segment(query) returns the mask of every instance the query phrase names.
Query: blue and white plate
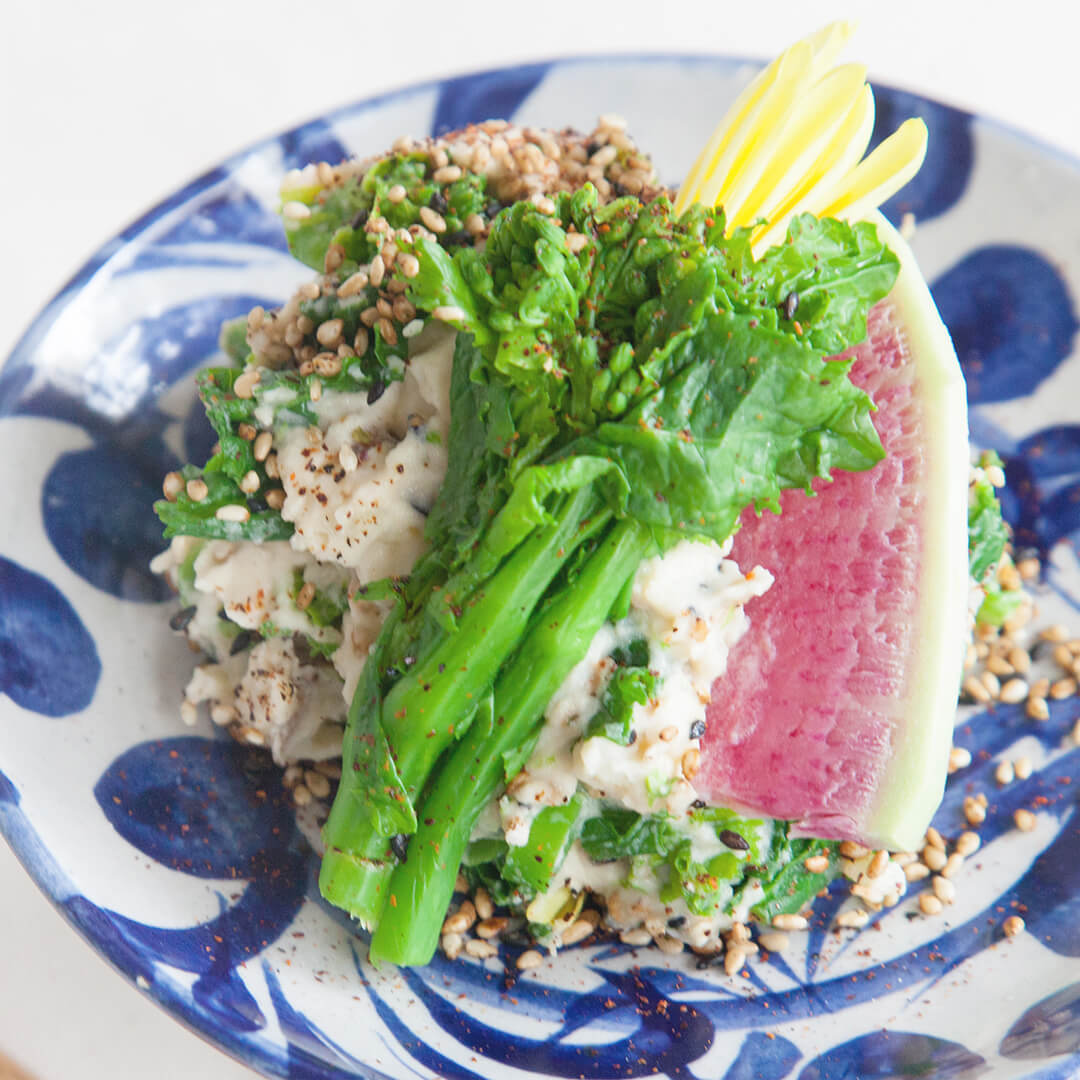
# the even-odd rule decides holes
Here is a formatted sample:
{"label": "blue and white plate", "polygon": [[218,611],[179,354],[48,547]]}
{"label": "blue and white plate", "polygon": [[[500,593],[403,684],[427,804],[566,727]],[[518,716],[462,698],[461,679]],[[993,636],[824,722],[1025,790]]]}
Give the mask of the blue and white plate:
{"label": "blue and white plate", "polygon": [[[544,126],[589,126],[600,112],[622,112],[667,179],[677,182],[723,106],[752,75],[754,66],[727,60],[633,59],[564,61],[433,83],[346,108],[245,151],[179,191],[101,249],[36,319],[0,372],[0,734],[0,830],[47,895],[123,976],[208,1039],[267,1075],[297,1077],[627,1077],[659,1073],[681,1078],[1072,1077],[1080,1073],[1080,754],[1069,737],[1080,699],[1051,702],[1049,721],[1033,725],[1016,706],[965,716],[956,740],[973,751],[973,764],[953,776],[937,825],[955,836],[964,794],[982,789],[992,796],[981,849],[961,870],[957,902],[936,920],[915,916],[916,893],[856,935],[812,930],[803,942],[734,978],[695,968],[695,958],[607,944],[573,949],[519,977],[508,953],[490,961],[437,959],[426,970],[371,970],[363,937],[318,900],[315,860],[274,771],[260,753],[179,720],[178,702],[194,658],[167,625],[171,600],[147,564],[163,544],[151,507],[164,473],[186,459],[204,460],[211,437],[194,400],[191,373],[213,356],[221,320],[283,299],[308,273],[289,258],[274,210],[278,180],[289,167],[383,150],[398,134],[438,132],[495,115]],[[931,129],[929,156],[917,180],[885,207],[894,221],[909,210],[919,222],[914,244],[967,373],[975,441],[1002,451],[1010,473],[1005,503],[1020,543],[1039,548],[1049,566],[1038,596],[1042,618],[1080,626],[1080,356],[1075,355],[1080,274],[1080,166],[991,123],[914,95],[878,89],[878,133],[917,113]],[[1026,754],[1038,765],[1034,776],[996,793],[995,759]],[[1035,809],[1038,828],[1026,834],[1009,828],[1016,807]],[[1022,913],[1029,932],[1008,942],[999,928],[1007,914]],[[824,926],[839,893],[817,901]]]}

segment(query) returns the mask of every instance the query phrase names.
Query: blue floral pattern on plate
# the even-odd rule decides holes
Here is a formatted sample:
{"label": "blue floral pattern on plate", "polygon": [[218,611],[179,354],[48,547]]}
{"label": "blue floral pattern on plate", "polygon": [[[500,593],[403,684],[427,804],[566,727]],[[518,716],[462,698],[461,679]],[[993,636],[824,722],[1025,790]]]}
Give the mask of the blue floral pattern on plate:
{"label": "blue floral pattern on plate", "polygon": [[[317,865],[274,771],[260,753],[182,726],[174,706],[192,661],[167,626],[166,595],[146,564],[161,544],[150,508],[161,474],[182,458],[204,456],[212,440],[187,377],[215,351],[219,322],[258,303],[279,303],[306,274],[288,258],[264,179],[311,160],[380,151],[399,132],[443,131],[492,114],[584,128],[601,111],[620,110],[639,131],[670,129],[669,107],[648,87],[707,86],[707,101],[730,100],[752,69],[731,60],[651,58],[562,61],[466,76],[357,104],[260,144],[186,186],[103,248],[40,314],[0,372],[0,446],[24,467],[6,472],[0,530],[0,829],[47,894],[116,968],[183,1021],[267,1075],[298,1077],[644,1076],[777,1080],[891,1076],[1063,1078],[1080,1074],[1080,845],[1076,809],[1080,756],[1070,737],[1078,699],[1052,702],[1049,721],[1033,725],[1018,706],[965,714],[955,737],[973,761],[953,776],[936,821],[944,834],[958,831],[966,793],[993,790],[996,759],[1023,751],[1037,764],[1034,775],[997,793],[957,903],[936,923],[913,914],[917,892],[856,935],[827,930],[844,894],[838,886],[819,898],[803,945],[751,963],[737,977],[605,940],[574,949],[527,975],[516,972],[512,945],[493,962],[436,960],[425,970],[375,971],[366,964],[365,937],[317,897]],[[878,87],[878,137],[908,114],[924,115],[932,131],[930,156],[918,180],[884,208],[896,222],[908,211],[926,225],[936,266],[931,285],[968,375],[974,441],[999,448],[1009,467],[1004,502],[1019,542],[1037,548],[1047,562],[1039,604],[1064,620],[1080,606],[1080,363],[1075,355],[1080,266],[1066,234],[1080,226],[1080,168],[980,119],[910,94]],[[1022,244],[994,226],[1003,195],[1023,206],[1025,181],[1010,165],[1018,156],[1038,162],[1039,204],[1055,213],[1029,217]],[[716,117],[687,115],[680,151],[687,160]],[[1022,912],[1030,933],[1006,943],[1000,925],[1010,911]],[[1013,810],[1036,809],[1037,829],[1025,835],[1010,828]],[[990,1001],[985,989],[1006,979],[1012,993]]]}

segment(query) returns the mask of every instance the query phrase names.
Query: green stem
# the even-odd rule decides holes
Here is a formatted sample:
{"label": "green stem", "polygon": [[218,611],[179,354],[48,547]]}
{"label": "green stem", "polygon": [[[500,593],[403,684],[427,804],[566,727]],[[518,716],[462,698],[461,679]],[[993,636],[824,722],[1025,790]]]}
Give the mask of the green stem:
{"label": "green stem", "polygon": [[385,885],[396,861],[390,842],[393,835],[410,832],[416,825],[411,809],[439,757],[451,743],[462,736],[504,662],[516,648],[543,593],[579,544],[605,525],[610,517],[590,488],[583,488],[569,495],[557,512],[556,524],[536,530],[474,594],[455,631],[448,634],[396,683],[380,703],[376,685],[365,679],[354,698],[344,742],[343,778],[323,833],[327,848],[320,874],[322,896],[371,927],[376,924],[385,902]]}
{"label": "green stem", "polygon": [[573,587],[562,591],[536,619],[516,655],[496,683],[492,709],[485,709],[440,769],[422,804],[417,832],[411,839],[407,860],[396,868],[389,884],[389,902],[372,940],[371,959],[402,964],[426,964],[433,956],[463,854],[477,818],[504,780],[504,756],[535,736],[548,703],[571,670],[581,660],[626,583],[654,542],[649,531],[634,521],[617,523],[586,563]]}

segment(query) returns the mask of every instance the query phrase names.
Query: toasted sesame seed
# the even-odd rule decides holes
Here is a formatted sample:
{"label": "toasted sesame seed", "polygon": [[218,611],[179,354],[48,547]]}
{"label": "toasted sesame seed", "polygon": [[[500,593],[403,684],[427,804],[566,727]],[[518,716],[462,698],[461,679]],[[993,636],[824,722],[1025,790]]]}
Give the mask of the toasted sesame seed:
{"label": "toasted sesame seed", "polygon": [[392,322],[386,318],[379,318],[376,323],[376,327],[383,339],[387,344],[392,346],[398,344],[398,334]]}
{"label": "toasted sesame seed", "polygon": [[243,439],[247,441],[254,441],[258,432],[254,425],[247,423],[240,423],[237,427],[237,434]]}
{"label": "toasted sesame seed", "polygon": [[403,324],[407,323],[416,316],[416,310],[414,306],[408,299],[403,296],[397,296],[393,302],[391,308],[391,312],[394,319]]}
{"label": "toasted sesame seed", "polygon": [[252,494],[258,491],[261,484],[261,480],[257,471],[253,470],[249,470],[243,477],[240,482],[239,486],[242,491],[247,494]]}
{"label": "toasted sesame seed", "polygon": [[925,864],[921,862],[914,862],[904,867],[905,878],[909,882],[915,882],[924,879],[929,876],[931,872],[929,867]]}
{"label": "toasted sesame seed", "polygon": [[1067,677],[1056,681],[1051,686],[1049,692],[1049,696],[1056,700],[1061,700],[1076,694],[1078,687],[1077,679],[1072,677]]}
{"label": "toasted sesame seed", "polygon": [[468,891],[468,882],[464,874],[459,872],[455,880],[455,884],[454,891],[458,893],[463,893]]}
{"label": "toasted sesame seed", "polygon": [[314,770],[331,779],[340,779],[342,772],[341,767],[337,762],[331,761],[319,761],[314,764]]}
{"label": "toasted sesame seed", "polygon": [[597,150],[589,159],[591,165],[598,167],[602,169],[614,162],[617,156],[617,148],[609,144]]}
{"label": "toasted sesame seed", "polygon": [[951,904],[955,901],[956,892],[956,888],[953,882],[942,876],[935,876],[931,883],[934,895],[941,903],[946,905]]}
{"label": "toasted sesame seed", "polygon": [[1005,919],[1002,926],[1003,931],[1006,937],[1012,938],[1022,933],[1025,929],[1025,923],[1022,917],[1013,914]]}
{"label": "toasted sesame seed", "polygon": [[207,497],[209,493],[208,487],[204,480],[197,477],[187,481],[185,488],[187,496],[197,502],[201,501]]}
{"label": "toasted sesame seed", "polygon": [[184,490],[185,484],[182,476],[179,472],[173,471],[166,474],[164,478],[162,487],[163,493],[166,499],[171,502],[175,501],[180,492]]}
{"label": "toasted sesame seed", "polygon": [[955,845],[955,851],[966,857],[978,850],[981,844],[981,839],[977,833],[970,831],[964,831],[958,838]]}
{"label": "toasted sesame seed", "polygon": [[811,873],[823,873],[829,869],[829,860],[827,855],[823,854],[818,854],[804,859],[804,866],[807,871]]}
{"label": "toasted sesame seed", "polygon": [[1007,704],[1017,704],[1026,699],[1029,693],[1029,686],[1025,680],[1019,677],[1010,679],[1001,687],[1000,700]]}
{"label": "toasted sesame seed", "polygon": [[1006,676],[1011,675],[1015,672],[1013,667],[1006,658],[998,654],[992,654],[987,658],[986,665],[987,669],[998,676]]}
{"label": "toasted sesame seed", "polygon": [[324,259],[324,272],[327,274],[333,274],[342,264],[345,260],[346,253],[344,247],[338,243],[333,243],[328,246]]}
{"label": "toasted sesame seed", "polygon": [[419,259],[414,255],[410,253],[404,253],[398,257],[397,265],[406,278],[414,278],[419,274],[420,266]]}
{"label": "toasted sesame seed", "polygon": [[250,512],[247,507],[241,504],[226,504],[217,508],[215,512],[215,517],[219,520],[226,522],[243,523],[250,519]]}
{"label": "toasted sesame seed", "polygon": [[995,699],[999,698],[1001,690],[1001,685],[999,679],[992,671],[987,670],[981,673],[980,679],[991,699]]}
{"label": "toasted sesame seed", "polygon": [[1061,624],[1055,624],[1042,630],[1039,635],[1040,639],[1047,642],[1058,643],[1066,642],[1070,636],[1068,628]]}
{"label": "toasted sesame seed", "polygon": [[330,348],[336,347],[342,340],[344,324],[342,318],[334,318],[321,323],[316,330],[316,338],[321,345]]}
{"label": "toasted sesame seed", "polygon": [[948,857],[943,850],[928,845],[923,850],[922,854],[923,862],[933,871],[940,871],[945,866]]}
{"label": "toasted sesame seed", "polygon": [[465,945],[465,950],[466,954],[474,958],[481,959],[488,959],[494,957],[498,954],[498,948],[489,941],[474,938],[467,941]]}
{"label": "toasted sesame seed", "polygon": [[373,305],[363,310],[360,314],[360,321],[368,328],[374,327],[380,316],[377,306]]}
{"label": "toasted sesame seed", "polygon": [[301,610],[306,610],[313,601],[316,593],[316,586],[311,582],[306,582],[297,593],[295,600],[296,607]]}
{"label": "toasted sesame seed", "polygon": [[943,905],[940,899],[932,893],[924,893],[920,894],[918,902],[920,909],[924,915],[930,916],[940,914],[943,910]]}
{"label": "toasted sesame seed", "polygon": [[963,810],[965,817],[969,824],[976,825],[983,823],[986,817],[986,809],[974,798],[968,795],[963,802]]}
{"label": "toasted sesame seed", "polygon": [[947,878],[951,878],[959,871],[963,864],[964,860],[964,856],[959,852],[955,852],[949,855],[945,865],[940,872],[943,877]]}
{"label": "toasted sesame seed", "polygon": [[946,849],[945,841],[938,830],[932,826],[926,829],[925,838],[928,845],[943,851]]}
{"label": "toasted sesame seed", "polygon": [[445,220],[441,215],[427,206],[420,208],[419,215],[420,219],[424,226],[436,234],[440,234],[445,232],[447,228]]}
{"label": "toasted sesame seed", "polygon": [[453,165],[443,165],[435,170],[432,177],[437,184],[447,184],[452,183],[462,178],[463,172],[459,166]]}
{"label": "toasted sesame seed", "polygon": [[338,455],[339,464],[346,473],[351,473],[355,471],[358,466],[359,460],[354,449],[349,443],[345,443],[339,448]]}
{"label": "toasted sesame seed", "polygon": [[281,209],[282,216],[288,220],[297,221],[303,220],[311,216],[311,209],[306,204],[293,200],[284,203]]}
{"label": "toasted sesame seed", "polygon": [[1025,581],[1029,581],[1037,579],[1041,569],[1039,558],[1029,557],[1020,560],[1016,565],[1022,577]]}
{"label": "toasted sesame seed", "polygon": [[272,448],[273,436],[271,432],[267,430],[259,433],[253,443],[253,456],[257,462],[265,462]]}
{"label": "toasted sesame seed", "polygon": [[543,962],[543,958],[541,953],[533,948],[520,954],[516,962],[516,967],[520,970],[524,971],[534,969],[540,966]]}
{"label": "toasted sesame seed", "polygon": [[747,952],[741,945],[729,948],[725,954],[724,961],[724,965],[725,973],[731,977],[735,976],[742,967],[747,957]]}
{"label": "toasted sesame seed", "polygon": [[474,904],[478,917],[485,920],[491,918],[494,913],[494,906],[487,890],[480,886],[477,890],[473,898]]}
{"label": "toasted sesame seed", "polygon": [[1029,699],[1025,710],[1028,717],[1035,720],[1047,720],[1049,717],[1049,709],[1045,698],[1032,696]]}
{"label": "toasted sesame seed", "polygon": [[486,230],[486,224],[484,218],[479,214],[474,212],[468,215],[464,222],[464,228],[470,235],[475,236],[481,235]]}
{"label": "toasted sesame seed", "polygon": [[1033,610],[1029,603],[1024,603],[1011,615],[1005,619],[1002,628],[1007,634],[1012,634],[1021,629],[1029,623],[1031,619]]}
{"label": "toasted sesame seed", "polygon": [[324,799],[328,797],[331,790],[329,779],[320,773],[313,770],[306,770],[304,775],[306,785],[314,797]]}
{"label": "toasted sesame seed", "polygon": [[918,855],[916,852],[908,851],[906,852],[895,852],[891,853],[891,860],[901,867],[906,866],[918,860]]}
{"label": "toasted sesame seed", "polygon": [[296,806],[301,807],[308,805],[312,802],[313,797],[311,791],[303,784],[297,784],[292,790],[291,794],[293,802]]}
{"label": "toasted sesame seed", "polygon": [[648,931],[643,928],[637,928],[622,931],[619,935],[620,941],[624,944],[632,946],[642,946],[650,944],[652,938]]}
{"label": "toasted sesame seed", "polygon": [[357,355],[361,356],[365,355],[368,349],[370,338],[369,331],[362,326],[357,329],[353,342],[353,347]]}
{"label": "toasted sesame seed", "polygon": [[194,726],[198,718],[198,710],[196,704],[186,699],[181,702],[180,709],[181,720],[188,726]]}
{"label": "toasted sesame seed", "polygon": [[497,936],[504,931],[509,923],[508,918],[503,916],[493,916],[483,919],[478,923],[475,929],[476,934],[483,939],[489,939]]}
{"label": "toasted sesame seed", "polygon": [[285,492],[280,488],[269,490],[265,493],[264,497],[267,504],[271,509],[280,510],[284,504],[285,498]]}
{"label": "toasted sesame seed", "polygon": [[579,918],[564,931],[562,935],[562,945],[569,946],[579,942],[590,935],[595,928],[587,919]]}
{"label": "toasted sesame seed", "polygon": [[778,930],[787,931],[798,931],[807,929],[808,925],[807,919],[801,915],[788,913],[782,913],[774,916],[772,920],[772,926]]}
{"label": "toasted sesame seed", "polygon": [[972,757],[970,751],[965,748],[955,746],[950,750],[949,763],[949,771],[954,772],[967,767],[971,764]]}
{"label": "toasted sesame seed", "polygon": [[775,953],[783,952],[789,944],[789,938],[783,932],[775,931],[766,931],[759,936],[758,941],[761,948],[768,952]]}
{"label": "toasted sesame seed", "polygon": [[976,702],[982,704],[987,704],[992,700],[991,695],[982,681],[977,677],[972,675],[967,677],[962,684],[962,688],[965,694]]}
{"label": "toasted sesame seed", "polygon": [[857,908],[852,908],[838,914],[835,920],[836,925],[843,928],[857,929],[865,926],[869,919],[869,913],[865,909]]}
{"label": "toasted sesame seed", "polygon": [[260,305],[256,305],[248,311],[247,320],[247,329],[251,332],[255,332],[261,328],[265,319],[266,313],[264,308]]}
{"label": "toasted sesame seed", "polygon": [[369,280],[371,285],[377,287],[382,283],[386,270],[385,264],[381,254],[376,254],[371,262],[369,270]]}
{"label": "toasted sesame seed", "polygon": [[407,193],[405,187],[400,184],[393,184],[387,192],[387,199],[394,204],[399,204],[405,200]]}
{"label": "toasted sesame seed", "polygon": [[1045,677],[1040,677],[1031,684],[1030,697],[1035,698],[1046,698],[1051,684],[1049,679]]}
{"label": "toasted sesame seed", "polygon": [[446,918],[443,925],[443,933],[461,933],[470,929],[476,920],[476,912],[472,901],[465,899],[457,910]]}
{"label": "toasted sesame seed", "polygon": [[1012,763],[1008,760],[1002,760],[997,766],[995,770],[995,780],[1001,786],[1006,786],[1014,781],[1015,775]]}
{"label": "toasted sesame seed", "polygon": [[324,352],[316,355],[313,361],[314,370],[320,375],[326,377],[333,377],[341,373],[342,368],[342,360],[338,355],[328,352]]}
{"label": "toasted sesame seed", "polygon": [[338,297],[343,299],[351,297],[360,293],[368,285],[368,274],[364,271],[357,271],[345,280],[338,288]]}
{"label": "toasted sesame seed", "polygon": [[868,849],[853,841],[843,841],[840,846],[840,853],[843,857],[854,860],[862,858],[870,853]]}
{"label": "toasted sesame seed", "polygon": [[393,308],[389,300],[383,297],[377,299],[375,306],[378,316],[386,318],[391,318],[394,314]]}
{"label": "toasted sesame seed", "polygon": [[728,933],[728,940],[737,944],[742,944],[751,940],[751,933],[749,927],[744,923],[740,921],[734,921]]}
{"label": "toasted sesame seed", "polygon": [[540,193],[536,193],[531,197],[531,201],[536,208],[542,213],[549,215],[555,214],[555,203],[548,197]]}
{"label": "toasted sesame seed", "polygon": [[661,951],[667,955],[677,955],[683,952],[684,946],[682,941],[670,935],[665,934],[655,938],[655,944]]}
{"label": "toasted sesame seed", "polygon": [[1009,650],[1007,655],[1009,663],[1018,674],[1022,676],[1027,675],[1030,670],[1031,661],[1030,656],[1024,649],[1018,647],[1014,647]]}
{"label": "toasted sesame seed", "polygon": [[659,732],[659,739],[666,742],[674,741],[678,734],[678,728],[674,725],[668,725]]}
{"label": "toasted sesame seed", "polygon": [[441,939],[441,943],[444,954],[451,960],[456,959],[460,954],[464,944],[464,940],[460,933],[452,932],[447,933],[443,932]]}
{"label": "toasted sesame seed", "polygon": [[883,849],[876,852],[871,860],[867,870],[867,874],[871,879],[878,877],[882,873],[889,862],[889,852]]}
{"label": "toasted sesame seed", "polygon": [[589,237],[585,234],[575,232],[567,234],[566,241],[566,245],[571,253],[576,254],[585,248],[589,241]]}
{"label": "toasted sesame seed", "polygon": [[242,373],[234,382],[233,387],[233,391],[237,397],[244,399],[252,398],[254,389],[260,380],[261,376],[259,369],[251,369]]}
{"label": "toasted sesame seed", "polygon": [[1014,812],[1013,817],[1015,826],[1022,832],[1030,832],[1034,830],[1037,824],[1037,820],[1034,814],[1030,811],[1024,808],[1019,808]]}
{"label": "toasted sesame seed", "polygon": [[297,294],[305,299],[312,300],[318,299],[321,293],[320,285],[316,282],[307,282],[298,287]]}
{"label": "toasted sesame seed", "polygon": [[320,380],[316,378],[311,378],[309,385],[309,396],[311,401],[315,402],[320,400],[322,395],[322,384]]}
{"label": "toasted sesame seed", "polygon": [[701,755],[699,749],[692,748],[684,753],[681,760],[681,770],[683,775],[688,781],[692,781],[697,774],[700,768]]}

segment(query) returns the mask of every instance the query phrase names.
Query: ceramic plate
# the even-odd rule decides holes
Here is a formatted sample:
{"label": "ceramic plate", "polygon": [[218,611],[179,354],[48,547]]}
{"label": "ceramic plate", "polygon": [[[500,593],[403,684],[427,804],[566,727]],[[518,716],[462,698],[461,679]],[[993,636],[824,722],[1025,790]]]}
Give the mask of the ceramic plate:
{"label": "ceramic plate", "polygon": [[[1080,698],[1051,702],[1049,721],[1033,724],[1018,706],[963,715],[956,737],[974,762],[953,776],[936,823],[947,836],[960,831],[962,797],[981,790],[992,796],[981,849],[959,873],[957,902],[937,919],[917,916],[917,890],[858,934],[825,932],[843,890],[818,900],[815,927],[788,951],[731,978],[681,957],[609,943],[571,949],[524,976],[513,975],[513,955],[376,972],[367,967],[365,939],[318,899],[315,860],[275,772],[259,752],[179,721],[178,700],[194,659],[166,622],[176,606],[147,565],[163,544],[151,507],[164,473],[185,460],[204,460],[211,440],[188,376],[213,356],[222,319],[282,301],[309,273],[289,259],[275,212],[277,182],[288,167],[382,150],[398,135],[439,132],[494,115],[530,124],[586,128],[600,112],[622,112],[669,182],[677,182],[721,110],[756,68],[728,59],[631,59],[562,61],[432,83],[349,107],[251,148],[179,191],[105,246],[39,315],[0,372],[0,827],[42,889],[118,972],[199,1033],[266,1075],[297,1077],[759,1077],[1071,1077],[1080,1073],[1080,755],[1070,737]],[[913,243],[967,372],[974,442],[1002,451],[1010,477],[1003,501],[1020,543],[1044,553],[1047,571],[1037,590],[1041,619],[1080,626],[1080,356],[1074,355],[1080,278],[1080,167],[1001,127],[914,95],[878,88],[878,138],[910,114],[925,117],[932,137],[920,176],[885,208],[895,222],[907,211],[919,222]],[[997,792],[994,760],[1023,754],[1037,763],[1034,775]],[[1028,933],[1006,942],[1000,926],[1008,913],[1023,913]],[[1013,809],[1034,809],[1038,827],[1024,834],[1010,828]]]}

